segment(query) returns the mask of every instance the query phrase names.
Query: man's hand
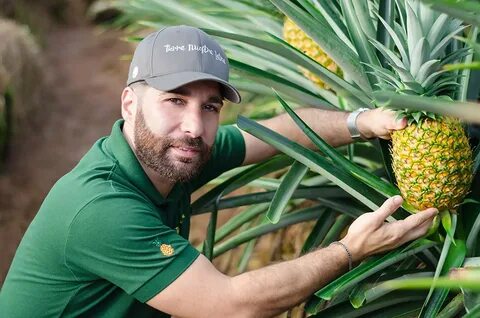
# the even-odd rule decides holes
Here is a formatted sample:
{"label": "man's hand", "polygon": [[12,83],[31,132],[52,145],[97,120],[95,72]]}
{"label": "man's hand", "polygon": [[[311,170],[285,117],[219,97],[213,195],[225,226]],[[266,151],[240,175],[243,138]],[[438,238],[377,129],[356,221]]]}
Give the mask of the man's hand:
{"label": "man's hand", "polygon": [[394,111],[386,109],[377,108],[361,113],[357,118],[357,126],[362,136],[368,139],[377,137],[383,139],[390,139],[390,134],[395,130],[400,130],[406,127],[407,123],[407,119],[396,120],[396,116]]}
{"label": "man's hand", "polygon": [[434,208],[430,208],[410,216],[405,219],[389,223],[385,222],[386,218],[395,212],[401,206],[403,199],[399,196],[395,196],[385,201],[383,205],[377,210],[373,212],[363,214],[352,223],[345,237],[341,240],[349,249],[352,254],[353,261],[357,262],[371,255],[393,249],[407,242],[418,238],[426,234],[432,223],[434,216],[438,214],[438,210]]}

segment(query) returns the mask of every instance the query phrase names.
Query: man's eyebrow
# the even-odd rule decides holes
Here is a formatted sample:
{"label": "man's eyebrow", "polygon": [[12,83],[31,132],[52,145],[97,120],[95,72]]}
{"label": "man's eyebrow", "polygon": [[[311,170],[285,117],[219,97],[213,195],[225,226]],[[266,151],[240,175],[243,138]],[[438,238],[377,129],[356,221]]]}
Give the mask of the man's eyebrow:
{"label": "man's eyebrow", "polygon": [[221,96],[217,95],[213,96],[212,96],[206,101],[212,103],[217,103],[223,105],[223,98]]}
{"label": "man's eyebrow", "polygon": [[[189,89],[182,87],[178,87],[180,88],[173,89],[165,92],[161,95],[166,94],[172,94],[184,96],[191,96],[191,92]],[[223,97],[219,95],[215,95],[208,98],[207,102],[214,103],[222,104],[223,106]]]}

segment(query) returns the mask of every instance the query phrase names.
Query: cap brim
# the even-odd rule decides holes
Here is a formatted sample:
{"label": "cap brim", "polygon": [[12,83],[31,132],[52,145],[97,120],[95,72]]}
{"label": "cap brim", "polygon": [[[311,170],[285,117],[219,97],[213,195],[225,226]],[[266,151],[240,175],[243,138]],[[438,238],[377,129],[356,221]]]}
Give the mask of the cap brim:
{"label": "cap brim", "polygon": [[221,84],[223,88],[223,97],[232,102],[237,104],[241,102],[241,97],[239,93],[236,88],[229,83],[211,74],[199,72],[180,72],[182,73],[177,73],[159,76],[158,77],[146,78],[145,80],[148,85],[159,90],[164,91],[169,91],[190,83],[202,80],[209,80],[217,82]]}

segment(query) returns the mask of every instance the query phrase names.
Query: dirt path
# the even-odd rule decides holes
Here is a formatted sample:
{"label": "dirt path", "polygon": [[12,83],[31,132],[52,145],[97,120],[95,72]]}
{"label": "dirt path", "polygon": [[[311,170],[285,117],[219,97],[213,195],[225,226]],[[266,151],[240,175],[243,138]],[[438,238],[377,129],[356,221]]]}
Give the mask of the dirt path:
{"label": "dirt path", "polygon": [[36,114],[32,125],[26,128],[13,139],[10,153],[0,178],[0,286],[1,286],[21,237],[36,213],[44,197],[56,180],[72,168],[98,138],[109,133],[112,124],[120,115],[119,97],[125,81],[129,62],[119,60],[121,56],[132,52],[129,45],[119,40],[120,33],[111,31],[103,33],[91,26],[77,26],[60,28],[48,35],[45,52],[46,58],[45,69],[48,74],[47,83],[51,90],[51,98],[45,101],[43,110]]}

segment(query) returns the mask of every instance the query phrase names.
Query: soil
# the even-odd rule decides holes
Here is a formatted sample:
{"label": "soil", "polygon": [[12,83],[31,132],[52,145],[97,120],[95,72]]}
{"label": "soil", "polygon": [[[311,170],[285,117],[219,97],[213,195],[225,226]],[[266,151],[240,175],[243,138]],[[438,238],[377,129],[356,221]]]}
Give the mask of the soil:
{"label": "soil", "polygon": [[43,199],[57,179],[74,167],[77,162],[99,137],[109,134],[113,122],[120,117],[120,94],[124,86],[129,64],[121,57],[132,52],[131,45],[121,40],[121,34],[116,31],[103,32],[100,28],[88,25],[57,27],[47,34],[44,54],[45,58],[46,85],[48,92],[43,108],[37,112],[25,127],[21,127],[11,141],[9,154],[0,174],[0,287],[3,282],[17,247],[26,229],[35,215]]}

